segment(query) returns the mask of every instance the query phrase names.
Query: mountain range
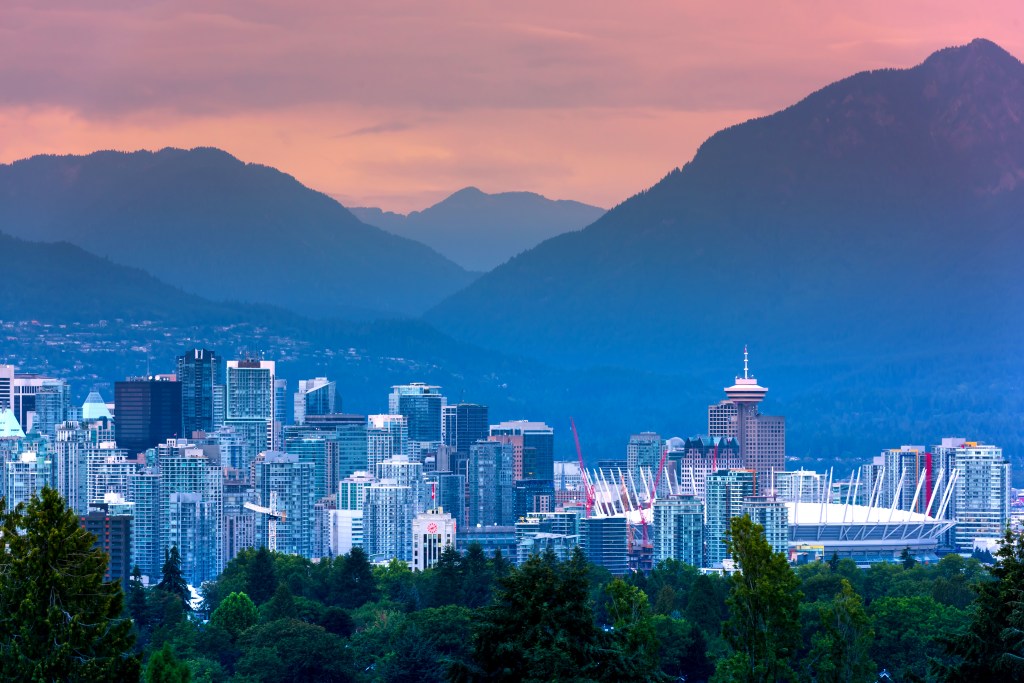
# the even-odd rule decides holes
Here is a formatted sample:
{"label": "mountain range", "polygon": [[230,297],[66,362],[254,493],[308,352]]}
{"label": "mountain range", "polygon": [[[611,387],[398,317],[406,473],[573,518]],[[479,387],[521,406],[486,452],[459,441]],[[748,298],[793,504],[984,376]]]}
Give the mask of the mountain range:
{"label": "mountain range", "polygon": [[429,208],[404,215],[375,208],[350,208],[351,212],[364,222],[401,236],[422,242],[468,270],[482,272],[488,271],[545,240],[563,233],[578,230],[594,222],[604,213],[604,209],[569,200],[551,200],[536,193],[522,192],[485,193],[474,187],[466,187]]}
{"label": "mountain range", "polygon": [[371,317],[377,315],[415,315],[472,281],[474,276],[426,246],[364,224],[332,198],[303,186],[292,177],[270,167],[244,163],[220,150],[201,148],[192,150],[166,149],[156,152],[99,152],[85,156],[40,156],[0,166],[0,232],[35,241],[70,243],[119,264],[141,268],[167,283],[206,298],[278,305],[310,316]]}

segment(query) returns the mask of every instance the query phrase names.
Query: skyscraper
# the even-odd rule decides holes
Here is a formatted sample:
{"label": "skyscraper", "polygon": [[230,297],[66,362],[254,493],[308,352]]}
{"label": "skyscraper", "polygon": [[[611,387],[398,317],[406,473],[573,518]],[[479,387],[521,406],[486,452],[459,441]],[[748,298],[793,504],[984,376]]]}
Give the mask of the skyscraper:
{"label": "skyscraper", "polygon": [[480,441],[470,447],[468,471],[468,525],[472,527],[497,525],[506,526],[515,523],[514,508],[514,448],[511,444],[494,441]]}
{"label": "skyscraper", "polygon": [[773,495],[771,496],[749,496],[743,502],[743,513],[750,517],[751,521],[763,527],[765,536],[774,553],[788,554],[789,541],[789,523],[788,508],[784,500]]}
{"label": "skyscraper", "polygon": [[277,413],[275,409],[275,363],[251,357],[240,360],[227,362],[226,379],[226,405],[225,424],[233,428],[250,448],[249,461],[257,454],[274,448],[274,424]]}
{"label": "skyscraper", "polygon": [[165,443],[161,450],[159,463],[162,551],[177,546],[182,562],[182,570],[188,582],[197,587],[204,581],[215,579],[223,567],[222,519],[223,479],[218,453],[216,460],[202,448],[182,440]]}
{"label": "skyscraper", "polygon": [[319,377],[312,379],[299,381],[298,389],[294,395],[294,423],[298,425],[305,424],[307,416],[318,415],[330,415],[341,411],[340,403],[337,399],[337,390],[336,383],[324,377]]}
{"label": "skyscraper", "polygon": [[0,364],[0,410],[12,410],[14,405],[14,388],[15,366]]}
{"label": "skyscraper", "polygon": [[200,431],[209,433],[215,431],[224,420],[223,407],[216,399],[217,388],[224,383],[223,360],[213,351],[196,348],[177,358],[177,379],[181,383],[182,417],[182,425],[180,435],[184,438],[191,438],[194,432]]}
{"label": "skyscraper", "polygon": [[393,414],[386,415],[368,415],[367,420],[367,457],[366,470],[375,475],[377,463],[398,457],[409,457],[408,432],[407,418],[403,415]]}
{"label": "skyscraper", "polygon": [[408,423],[408,437],[410,441],[422,444],[441,443],[442,417],[442,408],[446,399],[440,394],[440,387],[419,383],[413,383],[406,385],[394,385],[389,398],[389,413],[406,416]]}
{"label": "skyscraper", "polygon": [[955,467],[960,473],[955,488],[956,511],[955,544],[958,552],[972,552],[976,538],[1001,538],[1009,522],[1009,489],[1011,478],[1011,465],[1003,456],[1001,448],[977,442],[965,442],[955,452]]}
{"label": "skyscraper", "polygon": [[489,427],[489,440],[511,444],[514,452],[514,479],[535,479],[553,481],[554,475],[553,461],[554,441],[553,429],[544,423],[520,420],[503,422]]}
{"label": "skyscraper", "polygon": [[[642,482],[650,475],[657,477],[663,449],[663,442],[659,434],[652,432],[644,432],[631,435],[627,447],[627,466],[638,490],[642,488]],[[668,495],[668,487],[667,480],[663,478],[659,485],[658,496]],[[648,486],[653,487],[654,481],[648,479]]]}
{"label": "skyscraper", "polygon": [[708,476],[706,498],[706,551],[705,558],[707,566],[712,567],[728,557],[724,540],[731,519],[745,514],[744,500],[754,494],[755,471],[747,470],[721,470]]}
{"label": "skyscraper", "polygon": [[708,408],[708,432],[710,436],[735,437],[739,442],[744,468],[754,470],[757,475],[755,491],[770,488],[773,472],[785,471],[785,418],[781,416],[766,416],[759,413],[758,407],[769,389],[758,385],[756,378],[749,375],[747,348],[744,348],[744,376],[736,377],[735,384],[724,389],[728,399]]}
{"label": "skyscraper", "polygon": [[470,447],[478,441],[486,439],[489,433],[488,406],[469,403],[458,404],[445,406],[445,442],[452,452],[468,455]]}
{"label": "skyscraper", "polygon": [[159,578],[164,557],[163,530],[163,518],[164,506],[161,499],[160,475],[154,468],[145,468],[129,476],[127,499],[135,504],[134,513],[134,540],[132,550],[132,564],[139,567],[142,574],[149,579],[150,583],[155,583]]}
{"label": "skyscraper", "polygon": [[399,484],[394,478],[375,482],[366,489],[366,498],[364,502],[363,523],[364,547],[371,561],[385,561],[395,558],[410,562],[412,555],[412,520],[415,514],[412,489],[408,486]]}
{"label": "skyscraper", "polygon": [[300,460],[298,455],[271,451],[264,454],[254,462],[254,485],[259,505],[283,513],[284,517],[275,521],[268,514],[257,514],[256,523],[257,545],[270,545],[271,530],[276,537],[276,551],[284,553],[294,554],[309,558],[313,556],[314,536],[314,506],[316,502],[314,487],[314,463]]}
{"label": "skyscraper", "polygon": [[141,377],[115,383],[115,432],[117,444],[131,455],[142,453],[169,438],[177,438],[182,428],[182,403],[181,384],[175,380]]}
{"label": "skyscraper", "polygon": [[696,567],[704,567],[704,503],[694,496],[672,496],[655,500],[653,506],[654,537],[653,548],[653,560],[655,564],[667,559],[674,559]]}

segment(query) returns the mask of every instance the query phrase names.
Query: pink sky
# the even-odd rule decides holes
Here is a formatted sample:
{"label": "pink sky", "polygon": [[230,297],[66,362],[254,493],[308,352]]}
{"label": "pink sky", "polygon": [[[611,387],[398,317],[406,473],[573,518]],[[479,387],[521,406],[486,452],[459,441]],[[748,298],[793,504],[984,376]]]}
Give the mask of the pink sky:
{"label": "pink sky", "polygon": [[350,206],[373,205],[400,211],[422,208],[470,184],[487,191],[526,190],[610,207],[688,161],[703,140],[718,129],[786,106],[826,84],[864,69],[913,66],[937,49],[985,36],[1019,57],[1024,56],[1024,4],[1017,0],[989,2],[888,0],[750,2],[549,0],[508,2],[388,1],[375,2],[231,0],[92,0],[4,1],[0,9],[0,163],[40,153],[85,153],[99,149],[220,146],[243,160],[273,165]]}

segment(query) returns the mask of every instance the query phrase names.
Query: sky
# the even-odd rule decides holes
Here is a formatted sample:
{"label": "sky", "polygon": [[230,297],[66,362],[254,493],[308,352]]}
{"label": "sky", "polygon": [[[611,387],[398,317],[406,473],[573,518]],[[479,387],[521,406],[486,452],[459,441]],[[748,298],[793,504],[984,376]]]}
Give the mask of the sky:
{"label": "sky", "polygon": [[400,212],[421,209],[468,185],[490,192],[524,190],[611,207],[689,161],[702,141],[719,129],[784,108],[817,89],[860,70],[915,66],[935,50],[983,36],[1024,58],[1024,4],[1018,0],[966,2],[962,0],[819,0],[649,1],[558,0],[502,2],[295,0],[89,0],[4,0],[0,6],[0,164],[38,154],[208,146],[221,147],[244,161],[272,165],[349,206],[376,206]]}

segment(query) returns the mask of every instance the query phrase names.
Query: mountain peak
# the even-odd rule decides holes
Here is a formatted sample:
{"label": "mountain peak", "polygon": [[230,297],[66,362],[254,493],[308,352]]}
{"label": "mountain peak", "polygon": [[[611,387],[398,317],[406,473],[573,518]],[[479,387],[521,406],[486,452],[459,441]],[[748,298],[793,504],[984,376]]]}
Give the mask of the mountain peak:
{"label": "mountain peak", "polygon": [[1020,61],[1010,53],[994,42],[983,38],[976,38],[966,45],[949,47],[936,51],[925,60],[923,66],[936,66],[944,68],[958,68],[989,69],[995,67],[1002,69],[1014,69],[1022,66]]}

